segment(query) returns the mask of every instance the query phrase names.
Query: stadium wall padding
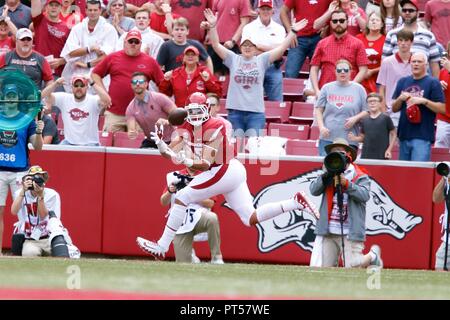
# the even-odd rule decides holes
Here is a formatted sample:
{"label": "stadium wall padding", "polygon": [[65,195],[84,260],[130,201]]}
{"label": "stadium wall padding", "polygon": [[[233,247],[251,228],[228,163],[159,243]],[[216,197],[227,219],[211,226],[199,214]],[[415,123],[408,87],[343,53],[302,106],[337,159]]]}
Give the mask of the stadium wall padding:
{"label": "stadium wall padding", "polygon": [[[40,152],[31,151],[32,164],[39,164],[49,172],[50,178],[47,186],[56,189],[61,195],[63,224],[67,227],[74,242],[84,253],[96,253],[123,256],[148,256],[136,246],[136,235],[157,241],[165,225],[167,209],[162,207],[159,200],[166,182],[166,173],[178,169],[175,165],[160,156],[154,151],[96,147],[80,149],[58,146],[51,146]],[[432,205],[432,191],[437,179],[433,163],[408,163],[396,161],[384,162],[367,160],[360,163],[368,172],[372,179],[371,199],[378,199],[367,214],[374,218],[372,234],[367,236],[365,253],[374,242],[381,246],[385,266],[391,268],[429,269],[434,267],[434,254],[439,244],[440,230],[438,219],[443,209],[442,205]],[[266,222],[264,228],[245,227],[235,213],[226,207],[224,199],[220,197],[214,209],[218,213],[221,227],[222,251],[225,261],[235,261],[308,265],[310,257],[312,226],[313,221],[301,212],[284,216],[273,221]],[[247,169],[247,179],[250,191],[256,199],[273,192],[275,197],[290,198],[298,190],[306,188],[309,182],[322,166],[322,159],[318,157],[301,157],[285,156],[279,161],[261,162],[251,158],[241,159]],[[8,199],[5,217],[4,247],[9,249],[12,230],[15,219],[10,213],[11,200]],[[206,242],[195,243],[197,255],[204,260],[209,259],[209,248]],[[172,248],[167,256],[173,258]]]}

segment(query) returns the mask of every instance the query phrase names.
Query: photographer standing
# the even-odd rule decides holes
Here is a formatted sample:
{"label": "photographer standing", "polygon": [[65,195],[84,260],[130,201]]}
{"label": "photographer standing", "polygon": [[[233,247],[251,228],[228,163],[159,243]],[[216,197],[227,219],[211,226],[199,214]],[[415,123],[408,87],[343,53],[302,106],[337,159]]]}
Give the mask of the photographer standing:
{"label": "photographer standing", "polygon": [[[356,152],[344,138],[338,138],[325,147],[327,154],[324,166],[325,173],[320,176],[310,184],[310,191],[313,196],[323,195],[320,207],[320,216],[316,225],[316,238],[311,259],[311,266],[328,267],[338,267],[339,255],[344,254],[345,267],[365,267],[372,265],[383,266],[379,246],[373,245],[368,254],[363,255],[365,237],[366,203],[370,197],[370,179],[364,170],[353,163],[356,158]],[[342,192],[342,202],[339,206],[337,189],[339,180]],[[335,173],[330,172],[330,165],[335,166],[338,162],[340,166]],[[330,154],[341,160],[328,163]],[[342,242],[345,249],[342,248]]]}
{"label": "photographer standing", "polygon": [[[198,203],[192,204],[187,208],[186,216],[182,225],[177,232],[173,242],[175,254],[176,262],[189,263],[200,263],[199,259],[195,255],[193,247],[193,241],[202,241],[206,235],[209,245],[211,253],[211,263],[216,264],[224,264],[220,248],[220,229],[217,215],[211,210],[216,202],[212,199],[207,199]],[[167,182],[168,186],[164,191],[161,197],[161,204],[164,206],[171,206],[175,199],[176,192],[184,188],[193,178],[196,173],[193,169],[187,168],[177,172],[172,172],[167,175]]]}
{"label": "photographer standing", "polygon": [[60,219],[61,213],[60,204],[60,196],[55,190],[44,187],[49,177],[48,173],[39,166],[32,166],[22,179],[22,189],[16,191],[13,196],[14,200],[11,206],[11,213],[18,216],[19,221],[15,225],[12,243],[12,253],[15,255],[21,255],[27,257],[33,257],[47,255],[78,258],[80,254],[78,249],[72,245],[71,240],[66,230],[62,225]]}

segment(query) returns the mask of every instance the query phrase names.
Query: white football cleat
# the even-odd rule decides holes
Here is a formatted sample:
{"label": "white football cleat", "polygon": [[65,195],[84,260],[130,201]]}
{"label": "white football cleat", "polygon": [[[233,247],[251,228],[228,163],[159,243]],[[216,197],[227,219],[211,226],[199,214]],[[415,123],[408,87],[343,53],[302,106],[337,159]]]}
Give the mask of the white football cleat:
{"label": "white football cleat", "polygon": [[158,244],[140,237],[137,237],[136,240],[137,243],[140,248],[147,253],[151,254],[152,255],[157,259],[164,259],[165,257],[165,253],[166,251]]}
{"label": "white football cleat", "polygon": [[305,210],[306,210],[313,214],[318,220],[320,217],[320,213],[315,204],[309,199],[304,191],[300,191],[294,196],[295,200],[300,204],[300,208],[298,209]]}

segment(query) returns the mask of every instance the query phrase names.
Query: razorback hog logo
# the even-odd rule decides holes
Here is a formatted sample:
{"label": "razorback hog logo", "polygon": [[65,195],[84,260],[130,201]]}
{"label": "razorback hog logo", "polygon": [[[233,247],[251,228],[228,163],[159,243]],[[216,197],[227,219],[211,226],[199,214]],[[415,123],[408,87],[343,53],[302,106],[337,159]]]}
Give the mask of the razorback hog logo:
{"label": "razorback hog logo", "polygon": [[[309,212],[301,210],[294,210],[282,214],[270,220],[257,224],[257,228],[259,233],[258,247],[261,252],[268,252],[273,250],[288,243],[293,242],[305,250],[312,251],[315,238],[314,234],[316,221],[315,217]],[[393,201],[379,183],[371,177],[370,198],[366,205],[366,233],[369,235],[388,234],[398,239],[403,239],[414,227],[422,222],[422,218],[406,211]],[[255,196],[253,201],[255,208],[267,203],[284,200],[290,195],[303,190],[319,209],[321,200],[321,196],[316,197],[312,196],[309,190],[309,184],[324,172],[321,170],[315,170],[300,175],[286,181],[281,182],[268,186],[263,189]]]}
{"label": "razorback hog logo", "polygon": [[75,109],[71,109],[69,113],[71,117],[74,121],[78,121],[81,119],[86,118],[89,116],[89,112],[86,112],[78,108],[73,108]]}

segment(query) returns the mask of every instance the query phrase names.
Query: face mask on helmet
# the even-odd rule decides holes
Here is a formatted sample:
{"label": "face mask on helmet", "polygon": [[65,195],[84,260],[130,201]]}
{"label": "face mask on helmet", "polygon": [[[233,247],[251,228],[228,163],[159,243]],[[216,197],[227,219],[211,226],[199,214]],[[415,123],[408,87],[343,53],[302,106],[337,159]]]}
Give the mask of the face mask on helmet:
{"label": "face mask on helmet", "polygon": [[191,103],[184,108],[187,110],[187,122],[194,126],[199,126],[201,125],[209,119],[209,111],[206,105],[202,104],[195,103]]}

